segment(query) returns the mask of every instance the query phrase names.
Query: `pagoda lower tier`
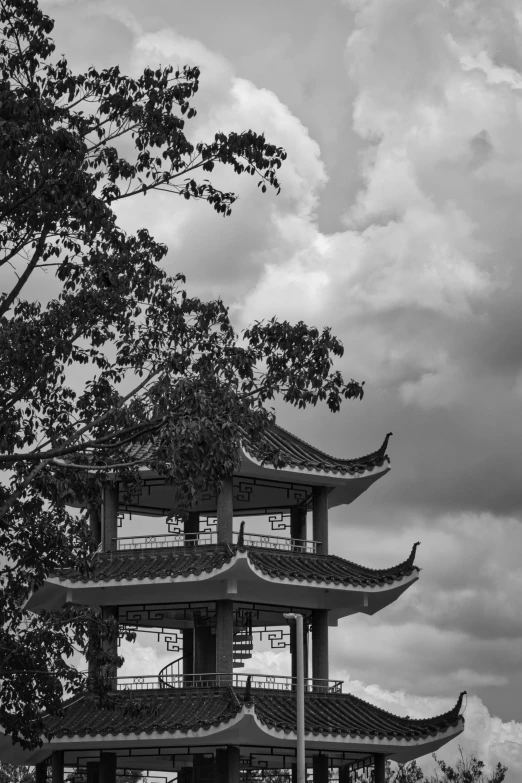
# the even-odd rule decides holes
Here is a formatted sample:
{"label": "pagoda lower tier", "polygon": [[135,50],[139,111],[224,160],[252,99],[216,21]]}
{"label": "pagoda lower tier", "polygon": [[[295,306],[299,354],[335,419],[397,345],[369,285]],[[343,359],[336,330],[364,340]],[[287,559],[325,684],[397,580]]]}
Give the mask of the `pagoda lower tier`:
{"label": "pagoda lower tier", "polygon": [[414,563],[416,544],[407,559],[398,565],[384,569],[372,569],[356,564],[337,556],[232,545],[226,542],[221,544],[104,552],[95,555],[90,572],[86,575],[74,570],[65,570],[49,578],[43,587],[30,598],[26,607],[33,610],[58,608],[68,601],[80,604],[103,605],[123,605],[163,603],[183,597],[184,601],[220,600],[240,599],[252,603],[281,603],[283,594],[285,605],[328,610],[329,625],[336,625],[339,619],[357,612],[373,614],[394,601],[419,578],[419,569]]}
{"label": "pagoda lower tier", "polygon": [[[128,769],[178,771],[178,780],[207,781],[228,780],[218,774],[220,753],[234,757],[240,770],[265,768],[288,769],[295,761],[297,737],[295,691],[252,689],[249,682],[247,688],[209,687],[117,692],[110,694],[111,708],[100,708],[91,696],[75,697],[64,703],[62,716],[46,718],[46,725],[54,737],[36,750],[26,751],[3,735],[0,739],[0,753],[4,761],[15,764],[37,764],[40,768],[58,755],[62,765],[82,770],[111,756],[113,767]],[[305,732],[307,765],[314,769],[314,779],[322,779],[319,768],[326,767],[324,780],[328,780],[328,769],[340,768],[339,780],[349,780],[348,773],[362,766],[384,766],[384,758],[405,762],[435,751],[462,732],[465,721],[461,715],[462,695],[453,709],[437,717],[422,719],[395,716],[348,693],[305,693]],[[205,767],[205,775],[197,776],[200,767]],[[184,778],[183,770],[191,770],[191,775]]]}

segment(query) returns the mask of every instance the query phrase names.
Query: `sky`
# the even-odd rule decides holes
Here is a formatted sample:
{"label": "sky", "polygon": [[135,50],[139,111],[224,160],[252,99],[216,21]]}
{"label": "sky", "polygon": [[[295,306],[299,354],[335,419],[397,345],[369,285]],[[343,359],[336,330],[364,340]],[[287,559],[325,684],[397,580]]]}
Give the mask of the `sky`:
{"label": "sky", "polygon": [[[522,207],[522,12],[516,0],[300,0],[146,1],[48,0],[42,4],[55,21],[56,52],[66,54],[73,69],[115,64],[135,75],[145,66],[196,64],[202,69],[196,116],[187,130],[193,140],[207,139],[216,131],[255,129],[289,152],[281,174],[282,193],[262,195],[250,180],[218,171],[215,182],[240,193],[231,217],[224,220],[209,207],[160,194],[120,206],[119,223],[130,230],[143,225],[168,246],[167,269],[186,274],[189,293],[225,300],[239,329],[271,316],[331,327],[346,348],[338,367],[349,377],[365,381],[365,400],[347,403],[337,416],[319,408],[303,412],[278,406],[278,423],[335,456],[354,457],[375,450],[389,430],[392,471],[353,504],[331,512],[332,551],[372,568],[401,562],[418,539],[421,579],[398,602],[372,618],[356,615],[341,622],[331,637],[331,675],[345,679],[345,689],[393,711],[421,718],[450,708],[463,688],[468,691],[465,734],[440,754],[454,760],[458,743],[491,765],[500,760],[510,767],[508,782],[522,779],[521,483],[519,462],[522,440],[522,345],[520,338]],[[128,655],[128,671],[156,671],[173,656],[144,639]],[[259,653],[259,668],[288,666],[284,653]]]}

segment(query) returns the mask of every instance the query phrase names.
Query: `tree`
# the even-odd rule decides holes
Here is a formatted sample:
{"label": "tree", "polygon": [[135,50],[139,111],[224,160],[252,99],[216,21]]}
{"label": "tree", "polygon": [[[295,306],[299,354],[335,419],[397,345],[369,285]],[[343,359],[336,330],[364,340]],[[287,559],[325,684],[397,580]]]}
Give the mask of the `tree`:
{"label": "tree", "polygon": [[499,762],[491,774],[487,774],[484,762],[478,759],[473,755],[465,756],[461,747],[459,747],[460,758],[458,758],[454,768],[444,761],[437,758],[434,753],[434,757],[439,769],[430,779],[430,783],[503,783],[508,768]]}
{"label": "tree", "polygon": [[392,768],[391,762],[387,760],[386,767],[386,781],[390,783],[416,783],[425,780],[423,772],[415,760],[404,764],[399,764]]}
{"label": "tree", "polygon": [[432,755],[439,769],[430,778],[426,777],[416,761],[397,765],[393,768],[388,760],[386,768],[386,781],[390,783],[414,783],[424,780],[428,783],[503,783],[508,768],[499,762],[489,776],[485,770],[485,764],[474,755],[465,756],[462,748],[458,747],[460,756],[454,767]]}
{"label": "tree", "polygon": [[0,761],[0,783],[34,783],[34,775],[30,772],[30,768],[26,766],[17,766],[5,763]]}
{"label": "tree", "polygon": [[[129,493],[139,477],[132,449],[138,444],[150,444],[152,468],[178,487],[177,509],[189,508],[204,488],[219,490],[222,480],[238,466],[240,440],[248,436],[265,459],[261,438],[274,417],[266,406],[277,397],[300,408],[323,401],[335,412],[343,399],[362,397],[363,387],[353,380],[348,383],[331,367],[344,348],[329,330],[276,321],[257,322],[238,336],[221,301],[204,302],[187,294],[183,275],[168,276],[161,264],[168,250],[143,228],[130,235],[119,228],[114,208],[120,201],[161,191],[210,204],[221,216],[228,217],[237,195],[217,189],[207,177],[218,165],[255,178],[262,192],[279,189],[278,172],[287,154],[255,131],[227,134],[219,130],[210,141],[190,141],[185,123],[195,116],[193,101],[199,87],[199,68],[147,68],[137,79],[121,74],[119,67],[74,74],[64,58],[53,61],[52,22],[39,8],[36,0],[0,0],[0,265],[13,281],[0,296],[0,550],[4,562],[0,579],[0,725],[24,747],[38,745],[45,730],[40,711],[59,712],[62,696],[85,687],[85,676],[69,664],[76,649],[97,665],[98,681],[89,683],[101,700],[106,694],[113,666],[122,663],[105,644],[119,631],[115,622],[103,622],[96,611],[67,605],[63,611],[29,615],[23,608],[30,591],[38,589],[50,572],[69,565],[88,571],[93,545],[86,521],[112,471]],[[48,303],[27,296],[28,284],[43,272],[54,272],[54,289]],[[70,513],[70,501],[82,503],[82,514]],[[81,368],[88,369],[89,380],[78,388]]]}

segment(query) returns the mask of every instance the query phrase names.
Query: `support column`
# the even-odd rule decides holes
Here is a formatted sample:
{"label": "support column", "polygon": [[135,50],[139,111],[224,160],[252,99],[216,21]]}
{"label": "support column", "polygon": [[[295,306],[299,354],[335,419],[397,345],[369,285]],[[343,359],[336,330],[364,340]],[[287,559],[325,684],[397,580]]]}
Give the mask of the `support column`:
{"label": "support column", "polygon": [[232,685],[233,665],[233,602],[228,600],[216,601],[216,670],[228,676],[221,678],[220,684]]}
{"label": "support column", "polygon": [[47,761],[41,762],[35,765],[35,783],[47,783]]}
{"label": "support column", "polygon": [[184,767],[179,770],[178,775],[177,783],[193,783],[193,771],[192,767]]}
{"label": "support column", "polygon": [[183,648],[183,675],[192,675],[194,672],[194,629],[190,628],[182,630]]}
{"label": "support column", "polygon": [[86,764],[86,783],[99,783],[99,777],[100,773],[98,761],[88,761]]}
{"label": "support column", "polygon": [[346,765],[339,767],[339,783],[351,783],[351,779],[350,781],[351,775],[349,769],[348,764],[344,764]]}
{"label": "support column", "polygon": [[233,481],[232,477],[228,477],[223,482],[222,489],[218,496],[217,505],[217,531],[218,543],[227,541],[233,544]]}
{"label": "support column", "polygon": [[313,757],[313,783],[328,783],[329,771],[328,756],[324,755],[317,755]]}
{"label": "support column", "polygon": [[89,522],[89,526],[91,534],[95,542],[99,545],[102,539],[101,503],[94,503],[90,509]]}
{"label": "support column", "polygon": [[[306,529],[307,515],[307,511],[306,507],[292,506],[290,509],[290,538],[299,541],[306,540],[307,534]],[[300,545],[296,545],[297,549]]]}
{"label": "support column", "polygon": [[109,752],[101,752],[100,756],[99,771],[99,783],[116,783],[116,779],[117,757],[115,753]]}
{"label": "support column", "polygon": [[374,754],[374,783],[385,783],[386,773],[386,758],[384,754]]}
{"label": "support column", "polygon": [[193,754],[193,783],[207,783],[215,779],[215,765],[213,757],[207,757],[203,754]]}
{"label": "support column", "polygon": [[[104,652],[109,653],[116,657],[118,649],[118,637],[117,630],[112,638],[105,638],[102,643]],[[118,622],[118,607],[111,605],[101,607],[101,616],[103,621],[114,619]],[[116,679],[118,672],[116,665],[110,667],[110,676]],[[113,683],[113,688],[116,689],[116,682]]]}
{"label": "support column", "polygon": [[[318,679],[327,681],[329,677],[328,638],[328,610],[320,609],[316,609],[312,611],[312,676],[314,680]],[[314,685],[314,690],[325,689],[326,683]]]}
{"label": "support column", "polygon": [[216,635],[212,633],[211,627],[195,619],[194,640],[194,674],[213,673],[216,671]]}
{"label": "support column", "polygon": [[119,495],[117,483],[108,483],[104,486],[103,493],[102,515],[101,526],[101,532],[103,544],[103,551],[108,552],[117,549],[117,540],[118,532],[117,521],[119,505]]}
{"label": "support column", "polygon": [[328,487],[314,487],[313,492],[313,540],[319,542],[317,553],[325,555],[328,554]]}
{"label": "support column", "polygon": [[52,773],[52,783],[64,783],[64,751],[53,751],[51,755]]}
{"label": "support column", "polygon": [[239,783],[240,779],[240,757],[239,748],[234,746],[227,746],[227,749],[216,749],[217,783]]}
{"label": "support column", "polygon": [[198,536],[197,535],[199,532],[199,512],[195,512],[191,511],[187,515],[184,522],[184,532],[185,538],[187,538],[196,545]]}

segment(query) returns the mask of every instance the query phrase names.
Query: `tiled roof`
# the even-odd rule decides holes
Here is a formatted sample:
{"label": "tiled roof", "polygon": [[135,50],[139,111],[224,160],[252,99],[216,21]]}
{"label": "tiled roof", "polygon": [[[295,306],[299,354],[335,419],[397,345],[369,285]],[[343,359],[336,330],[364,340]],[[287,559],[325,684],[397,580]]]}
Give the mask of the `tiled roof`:
{"label": "tiled roof", "polygon": [[419,570],[413,565],[416,549],[416,545],[407,560],[396,566],[386,569],[372,569],[355,564],[336,555],[321,555],[261,549],[249,549],[249,558],[252,564],[266,575],[275,578],[286,578],[299,581],[312,581],[349,586],[381,586],[391,583],[411,574],[414,570]]}
{"label": "tiled roof", "polygon": [[[115,693],[111,698],[114,703],[112,709],[101,709],[87,697],[76,698],[64,703],[63,716],[46,718],[46,726],[58,738],[64,737],[148,733],[190,732],[226,723],[240,713],[243,708],[244,690],[231,688],[179,689],[141,692]],[[457,725],[462,704],[462,695],[453,710],[439,716],[421,720],[396,716],[349,694],[332,694],[306,693],[305,698],[305,731],[317,735],[354,736],[395,740],[405,739],[422,741]],[[296,732],[296,695],[290,691],[256,690],[253,694],[253,707],[258,720],[267,727],[292,732]],[[135,708],[140,698],[146,702],[146,708],[140,711]]]}
{"label": "tiled roof", "polygon": [[[392,433],[388,433],[381,447],[376,451],[358,458],[344,459],[333,457],[308,444],[304,441],[274,423],[269,429],[260,444],[254,445],[246,436],[242,442],[243,448],[251,457],[274,467],[290,466],[309,471],[317,471],[345,475],[355,475],[364,473],[389,462],[386,452],[389,439]],[[150,444],[135,444],[129,448],[129,457],[135,460],[143,460],[144,466],[154,455],[154,445]]]}
{"label": "tiled roof", "polygon": [[[116,693],[110,697],[112,703],[110,709],[99,707],[95,699],[88,697],[79,697],[63,704],[63,717],[50,717],[45,720],[46,726],[56,737],[71,736],[105,735],[180,731],[192,731],[226,722],[237,715],[241,706],[229,689],[207,688],[203,691],[191,689],[181,689],[174,691],[154,691],[123,693]],[[138,712],[135,706],[141,702],[145,708]]]}
{"label": "tiled roof", "polygon": [[[305,697],[305,731],[316,734],[353,735],[394,739],[422,739],[446,730],[457,723],[462,702],[461,697],[452,710],[440,716],[421,720],[397,716],[370,704],[350,694],[321,694],[307,693]],[[254,691],[254,702],[257,716],[267,726],[296,732],[296,716],[295,693],[283,691]]]}
{"label": "tiled roof", "polygon": [[93,560],[91,574],[87,576],[75,570],[63,570],[58,575],[61,581],[82,582],[102,582],[135,579],[141,580],[196,575],[222,568],[233,559],[238,551],[247,552],[250,563],[265,575],[274,578],[285,578],[301,582],[306,581],[351,586],[384,586],[411,574],[417,567],[413,565],[417,544],[413,548],[409,558],[399,565],[386,569],[372,569],[357,565],[337,556],[251,548],[246,549],[224,543],[215,545],[184,548],[134,550],[96,554]]}
{"label": "tiled roof", "polygon": [[177,548],[150,549],[97,553],[93,558],[90,575],[86,575],[72,569],[63,569],[57,574],[61,581],[84,582],[103,582],[112,580],[135,579],[144,580],[158,578],[174,578],[180,576],[198,575],[221,568],[235,556],[234,548],[227,544],[212,545],[187,548],[175,547]]}
{"label": "tiled roof", "polygon": [[276,454],[287,465],[310,471],[318,471],[344,475],[348,474],[354,475],[372,470],[376,467],[380,467],[389,461],[386,451],[391,433],[387,434],[383,443],[378,450],[362,457],[349,459],[335,458],[310,445],[278,425],[273,425],[264,436],[263,443],[256,447],[247,439],[243,439],[243,448],[255,459],[263,460],[267,463],[272,463],[271,454]]}

